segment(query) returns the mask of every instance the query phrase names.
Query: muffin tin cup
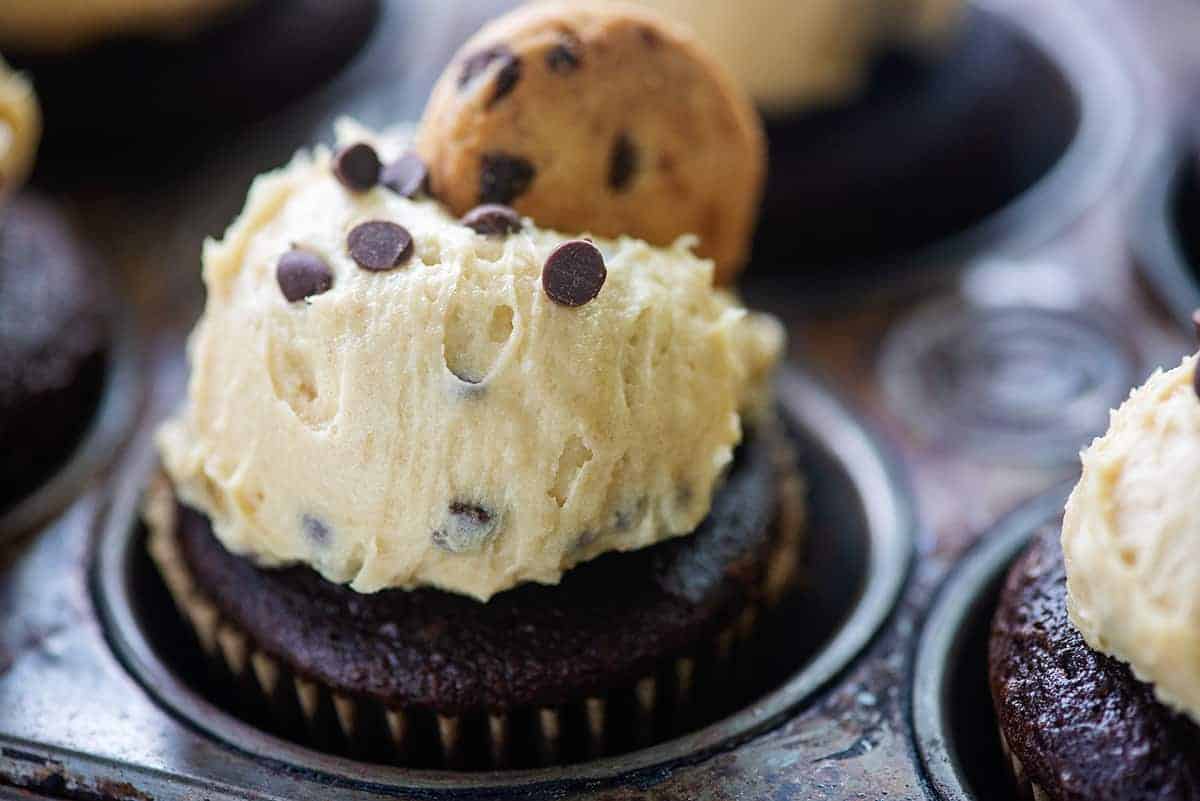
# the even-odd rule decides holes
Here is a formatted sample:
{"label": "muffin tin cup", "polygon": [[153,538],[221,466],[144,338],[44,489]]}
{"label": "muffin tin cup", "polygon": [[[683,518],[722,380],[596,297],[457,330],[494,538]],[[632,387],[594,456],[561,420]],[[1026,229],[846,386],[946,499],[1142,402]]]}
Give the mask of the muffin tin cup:
{"label": "muffin tin cup", "polygon": [[912,729],[921,762],[932,789],[945,801],[1008,801],[1015,790],[1025,798],[1045,798],[1041,789],[1031,784],[1019,762],[1008,751],[999,732],[989,690],[987,651],[992,616],[1008,569],[1040,528],[1057,522],[1074,481],[1056,487],[1018,509],[983,536],[982,540],[959,564],[941,588],[919,636],[913,668]]}
{"label": "muffin tin cup", "polygon": [[112,461],[129,434],[140,399],[139,354],[136,327],[128,310],[115,303],[113,311],[112,337],[105,355],[102,384],[92,418],[80,439],[61,464],[36,488],[0,515],[0,542],[28,533],[73,503],[83,492],[88,483]]}
{"label": "muffin tin cup", "polygon": [[[1189,332],[1194,330],[1191,313],[1200,306],[1200,146],[1181,134],[1164,139],[1159,143],[1144,174],[1144,185],[1136,200],[1131,237],[1132,253],[1143,278],[1178,326]],[[1191,215],[1191,231],[1184,227],[1184,218]]]}
{"label": "muffin tin cup", "polygon": [[[829,613],[818,624],[830,626],[819,645],[800,665],[787,664],[774,689],[718,722],[647,748],[558,767],[466,772],[392,767],[331,754],[275,736],[231,714],[202,688],[195,675],[186,675],[167,659],[152,618],[172,602],[163,590],[148,599],[145,581],[156,572],[144,554],[146,534],[138,522],[144,492],[157,473],[157,457],[147,436],[138,451],[137,466],[127,474],[101,534],[92,574],[99,609],[111,644],[126,667],[162,705],[195,728],[246,753],[269,754],[274,761],[340,780],[411,789],[519,788],[551,782],[562,788],[619,777],[683,761],[698,760],[762,733],[785,720],[846,669],[886,620],[899,596],[912,557],[913,512],[897,479],[895,468],[839,403],[810,379],[790,369],[781,376],[779,394],[785,425],[796,434],[807,476],[811,476],[805,541],[808,554],[801,580],[810,579],[813,606],[805,611]],[[791,621],[769,630],[781,650],[804,636]],[[322,714],[337,727],[337,706],[332,698]],[[225,646],[241,664],[239,644],[232,641]],[[289,691],[298,700],[307,690]]]}

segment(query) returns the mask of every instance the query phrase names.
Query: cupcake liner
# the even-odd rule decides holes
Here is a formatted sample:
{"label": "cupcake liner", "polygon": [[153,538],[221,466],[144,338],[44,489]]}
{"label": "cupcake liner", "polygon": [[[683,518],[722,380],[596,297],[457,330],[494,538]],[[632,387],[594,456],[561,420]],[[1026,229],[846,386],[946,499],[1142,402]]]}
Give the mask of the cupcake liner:
{"label": "cupcake liner", "polygon": [[1051,801],[1051,796],[1029,778],[1020,759],[1013,753],[1002,730],[1000,730],[1000,739],[1009,773],[1014,782],[1016,790],[1016,798],[1022,801]]}
{"label": "cupcake liner", "polygon": [[233,688],[246,718],[270,720],[274,729],[315,748],[402,766],[480,769],[561,764],[639,748],[685,732],[700,720],[714,718],[710,699],[720,699],[752,669],[750,646],[761,616],[795,585],[804,513],[804,484],[796,473],[790,447],[781,447],[777,459],[784,465],[775,525],[779,529],[763,575],[761,595],[717,636],[628,685],[561,706],[513,709],[499,714],[482,712],[451,716],[420,708],[391,708],[371,699],[351,696],[297,674],[258,647],[250,636],[224,617],[191,576],[176,537],[176,510],[173,490],[164,476],[156,479],[148,491],[143,514],[149,531],[147,548],[183,620],[191,627],[218,680]]}

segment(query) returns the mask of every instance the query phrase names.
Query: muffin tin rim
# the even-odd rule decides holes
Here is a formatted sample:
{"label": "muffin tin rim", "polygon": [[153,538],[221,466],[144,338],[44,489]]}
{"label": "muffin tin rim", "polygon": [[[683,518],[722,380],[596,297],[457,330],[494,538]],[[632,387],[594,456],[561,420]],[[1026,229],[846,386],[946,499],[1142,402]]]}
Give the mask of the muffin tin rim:
{"label": "muffin tin rim", "polygon": [[114,463],[123,444],[123,437],[131,431],[139,401],[141,374],[138,327],[126,311],[123,298],[115,298],[111,308],[110,342],[104,352],[103,377],[96,406],[82,436],[61,464],[37,487],[0,516],[0,542],[31,532],[39,525],[68,508],[86,493],[86,486],[97,474]]}
{"label": "muffin tin rim", "polygon": [[1185,331],[1193,330],[1192,313],[1200,304],[1200,279],[1191,271],[1175,225],[1173,202],[1182,180],[1185,161],[1189,154],[1188,137],[1177,131],[1163,137],[1156,143],[1143,176],[1144,185],[1136,195],[1130,246],[1136,268],[1149,284],[1155,298],[1169,313],[1172,320]]}
{"label": "muffin tin rim", "polygon": [[365,763],[323,753],[279,739],[237,719],[192,690],[160,660],[138,622],[130,600],[126,568],[136,528],[144,483],[158,463],[150,432],[144,432],[131,465],[116,490],[96,546],[91,567],[92,590],[108,644],[133,678],[163,710],[220,743],[261,759],[384,790],[397,788],[430,790],[519,788],[550,784],[571,786],[661,771],[673,765],[704,759],[762,734],[795,713],[857,660],[890,618],[905,587],[915,550],[916,516],[899,463],[846,405],[811,377],[790,366],[779,371],[779,403],[787,415],[814,434],[849,473],[867,521],[868,559],[864,589],[832,639],[810,660],[777,689],[755,703],[703,729],[642,750],[573,765],[526,770],[463,773],[409,769]]}
{"label": "muffin tin rim", "polygon": [[918,754],[921,773],[935,797],[948,801],[974,801],[967,774],[957,756],[949,721],[949,692],[952,668],[966,634],[966,625],[981,604],[990,600],[984,593],[986,586],[1007,571],[1039,528],[1061,514],[1067,498],[1077,479],[1073,476],[1023,503],[995,524],[960,558],[936,592],[917,639],[911,669],[909,716],[910,732]]}

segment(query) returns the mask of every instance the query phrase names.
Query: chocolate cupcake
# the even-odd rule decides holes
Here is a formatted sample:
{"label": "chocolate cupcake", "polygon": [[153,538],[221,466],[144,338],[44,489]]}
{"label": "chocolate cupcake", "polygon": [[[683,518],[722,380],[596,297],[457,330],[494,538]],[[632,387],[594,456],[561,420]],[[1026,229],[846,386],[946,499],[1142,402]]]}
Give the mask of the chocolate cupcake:
{"label": "chocolate cupcake", "polygon": [[1061,801],[1120,799],[1200,799],[1200,704],[1196,681],[1200,673],[1200,598],[1195,555],[1200,545],[1191,496],[1200,473],[1200,402],[1195,388],[1196,357],[1188,357],[1178,368],[1156,374],[1113,414],[1110,430],[1083,453],[1083,474],[1066,507],[1060,542],[1058,529],[1043,531],[1009,574],[993,624],[989,660],[992,693],[1009,764],[1023,796]]}
{"label": "chocolate cupcake", "polygon": [[[150,550],[185,620],[252,708],[294,724],[310,745],[408,765],[475,767],[555,763],[615,752],[672,735],[721,713],[726,679],[746,663],[758,619],[789,586],[796,572],[799,496],[794,457],[772,414],[769,383],[783,342],[780,327],[712,287],[714,264],[693,256],[694,237],[660,248],[635,239],[563,235],[494,202],[457,217],[429,194],[423,163],[402,140],[343,123],[338,150],[299,155],[288,167],[256,180],[243,215],[203,255],[208,304],[190,343],[191,376],[187,404],[158,436],[166,480],[149,495]],[[490,63],[469,91],[485,96],[507,80],[501,63]]]}
{"label": "chocolate cupcake", "polygon": [[29,85],[0,61],[0,442],[0,513],[6,510],[45,480],[70,454],[90,422],[103,384],[108,338],[102,291],[64,219],[48,204],[19,191],[33,161],[40,128],[37,104]]}
{"label": "chocolate cupcake", "polygon": [[48,134],[47,147],[64,173],[82,161],[107,163],[116,156],[144,157],[149,146],[168,148],[176,162],[180,152],[212,139],[213,132],[264,116],[328,80],[356,54],[372,32],[379,16],[379,0],[342,0],[336,3],[299,0],[8,0],[0,5],[0,49],[13,63],[32,74],[44,103]]}

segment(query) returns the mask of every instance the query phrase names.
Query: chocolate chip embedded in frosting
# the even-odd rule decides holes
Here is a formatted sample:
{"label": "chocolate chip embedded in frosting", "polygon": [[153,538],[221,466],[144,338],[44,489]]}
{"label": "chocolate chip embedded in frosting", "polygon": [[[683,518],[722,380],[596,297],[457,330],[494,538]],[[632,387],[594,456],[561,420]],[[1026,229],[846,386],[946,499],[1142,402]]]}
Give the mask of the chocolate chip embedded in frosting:
{"label": "chocolate chip embedded in frosting", "polygon": [[610,154],[608,177],[608,184],[614,191],[621,192],[628,188],[637,169],[638,163],[638,156],[636,148],[632,140],[626,132],[621,132],[614,141]]}
{"label": "chocolate chip embedded in frosting", "polygon": [[581,54],[582,46],[577,37],[572,34],[564,33],[560,42],[551,47],[546,53],[545,60],[548,68],[553,72],[559,74],[568,74],[578,69],[581,64]]}
{"label": "chocolate chip embedded in frosting", "polygon": [[520,216],[511,207],[500,204],[484,204],[474,208],[461,218],[460,222],[479,234],[487,236],[503,236],[520,231],[522,227],[522,222]]}
{"label": "chocolate chip embedded in frosting", "polygon": [[334,174],[345,187],[356,192],[364,192],[372,188],[379,182],[381,163],[375,149],[368,144],[360,142],[343,147],[334,155],[333,166]]}
{"label": "chocolate chip embedded in frosting", "polygon": [[442,527],[434,531],[431,537],[434,544],[438,547],[454,553],[461,553],[481,548],[495,533],[499,525],[498,515],[482,506],[461,501],[455,501],[449,504],[447,517]]}
{"label": "chocolate chip embedded in frosting", "polygon": [[348,233],[347,244],[350,255],[359,266],[370,271],[385,271],[400,266],[413,255],[413,241],[411,235],[403,226],[387,221],[369,221],[358,225]]}
{"label": "chocolate chip embedded in frosting", "polygon": [[521,157],[499,152],[484,153],[481,158],[479,193],[480,204],[493,203],[511,205],[512,201],[528,190],[537,172],[531,162]]}
{"label": "chocolate chip embedded in frosting", "polygon": [[428,180],[428,173],[426,165],[421,158],[414,153],[408,152],[383,168],[380,177],[380,182],[385,186],[403,197],[410,198],[418,194],[427,192]]}
{"label": "chocolate chip embedded in frosting", "polygon": [[597,297],[606,279],[607,273],[602,254],[592,243],[582,240],[573,240],[560,245],[550,254],[545,263],[542,275],[543,289],[554,302],[571,307],[582,306]]}
{"label": "chocolate chip embedded in frosting", "polygon": [[485,106],[489,107],[509,93],[520,79],[521,71],[521,61],[506,45],[498,45],[470,55],[464,60],[458,81],[459,88],[464,89],[475,81],[478,76],[486,72],[493,63],[500,62],[495,78],[493,91]]}
{"label": "chocolate chip embedded in frosting", "polygon": [[301,249],[293,249],[282,255],[277,263],[276,274],[277,282],[283,295],[288,302],[294,302],[329,291],[333,284],[333,273],[327,263],[317,254]]}
{"label": "chocolate chip embedded in frosting", "polygon": [[302,518],[302,528],[306,538],[314,544],[323,547],[329,545],[331,538],[331,534],[328,525],[318,518],[309,514],[305,514]]}

